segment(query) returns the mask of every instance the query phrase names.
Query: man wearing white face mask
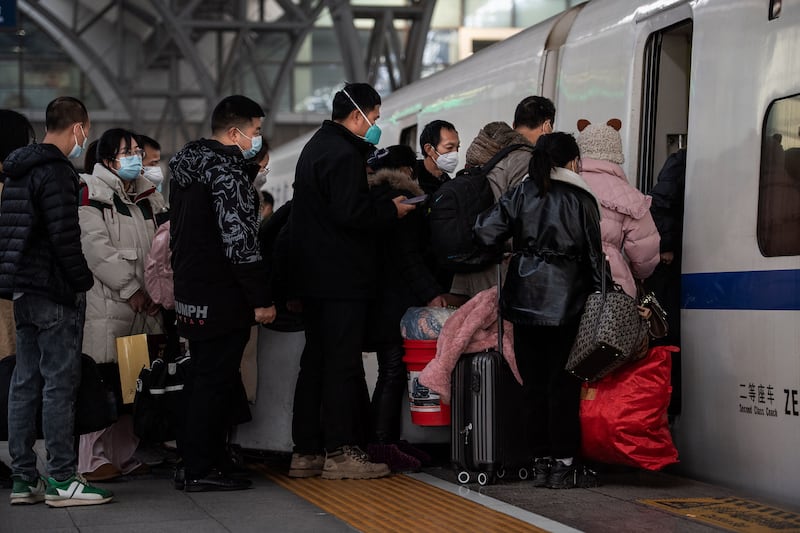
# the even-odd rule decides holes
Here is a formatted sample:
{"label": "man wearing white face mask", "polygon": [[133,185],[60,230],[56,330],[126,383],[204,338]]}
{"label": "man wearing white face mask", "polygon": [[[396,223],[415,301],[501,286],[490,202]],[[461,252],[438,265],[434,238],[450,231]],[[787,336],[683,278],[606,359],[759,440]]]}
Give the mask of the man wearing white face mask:
{"label": "man wearing white face mask", "polygon": [[375,202],[370,198],[366,170],[366,161],[380,137],[380,129],[375,123],[380,115],[381,96],[367,83],[351,83],[334,95],[331,120],[326,120],[303,149],[298,161],[295,176],[295,189],[289,224],[291,231],[291,272],[297,276],[296,284],[303,302],[306,338],[294,400],[293,437],[295,447],[289,472],[292,477],[322,476],[327,479],[367,479],[389,475],[388,465],[373,463],[359,447],[367,438],[369,402],[361,354],[369,299],[374,296],[377,282],[377,231],[391,226],[415,207],[400,202],[406,198],[400,195]]}
{"label": "man wearing white face mask", "polygon": [[424,159],[418,162],[415,172],[416,177],[421,187],[426,194],[433,195],[442,183],[450,179],[454,173],[458,163],[458,152],[460,145],[459,135],[452,123],[442,120],[434,120],[424,127],[420,136],[420,147],[424,155]]}
{"label": "man wearing white face mask", "polygon": [[[168,209],[163,195],[161,195],[164,176],[161,164],[161,145],[154,139],[145,135],[137,135],[136,138],[139,145],[143,151],[142,160],[142,176],[146,181],[141,188],[137,183],[137,195],[142,196],[153,196],[150,200],[155,210],[155,215],[156,221],[159,226],[168,220],[169,216]],[[151,184],[156,189],[154,191],[146,184]],[[160,194],[153,194],[156,192]]]}

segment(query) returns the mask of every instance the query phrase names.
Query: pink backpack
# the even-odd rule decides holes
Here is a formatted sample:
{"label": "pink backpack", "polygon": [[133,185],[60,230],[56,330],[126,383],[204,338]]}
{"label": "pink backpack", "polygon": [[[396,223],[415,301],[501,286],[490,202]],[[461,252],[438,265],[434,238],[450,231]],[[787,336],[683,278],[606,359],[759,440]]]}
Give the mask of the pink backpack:
{"label": "pink backpack", "polygon": [[145,260],[145,288],[153,301],[166,309],[174,309],[174,296],[173,273],[171,266],[170,233],[170,225],[169,221],[160,226],[154,236],[151,248]]}

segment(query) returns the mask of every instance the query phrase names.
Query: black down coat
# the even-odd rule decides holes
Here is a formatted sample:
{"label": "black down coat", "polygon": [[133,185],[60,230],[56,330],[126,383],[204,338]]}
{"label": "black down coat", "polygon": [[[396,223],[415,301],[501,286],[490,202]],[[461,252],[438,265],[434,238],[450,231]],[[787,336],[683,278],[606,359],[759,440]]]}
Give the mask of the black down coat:
{"label": "black down coat", "polygon": [[34,293],[46,296],[63,305],[75,305],[76,294],[85,292],[92,287],[94,281],[81,248],[78,208],[79,178],[73,166],[58,148],[50,144],[33,144],[12,152],[3,164],[5,179],[0,214],[0,296],[10,299],[14,292]]}
{"label": "black down coat", "polygon": [[[425,259],[424,252],[428,245],[427,223],[424,210],[419,207],[400,220],[398,224],[378,234],[378,284],[377,297],[370,310],[367,339],[369,347],[377,349],[380,345],[401,343],[400,322],[405,311],[411,306],[422,306],[443,292]],[[369,177],[371,192],[377,201],[403,195],[409,198],[424,194],[422,189],[401,171],[389,168],[380,170]]]}
{"label": "black down coat", "polygon": [[[476,238],[481,245],[494,245],[513,237],[513,253],[502,292],[502,312],[504,317],[513,323],[540,326],[556,326],[579,320],[588,294],[601,289],[602,249],[598,204],[588,187],[578,175],[563,168],[557,168],[552,172],[550,191],[540,198],[538,186],[533,180],[527,179],[503,195],[495,206],[478,217],[475,227]],[[606,283],[611,287],[610,268]]]}
{"label": "black down coat", "polygon": [[681,254],[682,244],[684,199],[686,164],[686,149],[682,149],[669,156],[658,175],[656,184],[650,193],[652,200],[650,211],[661,237],[660,246],[660,252],[673,252],[677,254]]}

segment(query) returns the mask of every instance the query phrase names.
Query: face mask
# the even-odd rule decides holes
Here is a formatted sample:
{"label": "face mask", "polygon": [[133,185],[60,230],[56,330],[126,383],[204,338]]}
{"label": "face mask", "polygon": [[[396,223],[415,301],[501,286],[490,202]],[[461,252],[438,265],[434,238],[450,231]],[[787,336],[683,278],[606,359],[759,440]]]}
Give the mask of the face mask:
{"label": "face mask", "polygon": [[254,157],[260,150],[262,146],[262,136],[260,135],[253,136],[252,138],[246,135],[238,128],[236,128],[243,136],[251,141],[251,147],[246,150],[242,149],[237,143],[245,159],[250,159]]}
{"label": "face mask", "polygon": [[143,177],[158,187],[162,184],[164,178],[162,170],[160,166],[150,166],[143,168]]}
{"label": "face mask", "polygon": [[434,149],[439,157],[435,160],[436,166],[444,172],[449,174],[453,172],[456,168],[458,163],[458,153],[454,151],[440,154]]}
{"label": "face mask", "polygon": [[84,137],[83,143],[79,145],[78,143],[76,134],[74,134],[75,139],[75,143],[72,149],[68,155],[68,159],[75,159],[80,157],[84,153],[88,139],[80,123],[79,126]]}
{"label": "face mask", "polygon": [[142,161],[141,156],[137,155],[123,157],[118,160],[121,166],[116,172],[120,178],[130,181],[136,179],[140,174],[142,170]]}
{"label": "face mask", "polygon": [[370,126],[365,134],[364,139],[368,142],[374,145],[378,144],[382,133],[381,129],[375,124],[369,121],[367,117],[361,109],[350,96],[347,92],[343,90],[343,92],[359,112],[365,120]]}

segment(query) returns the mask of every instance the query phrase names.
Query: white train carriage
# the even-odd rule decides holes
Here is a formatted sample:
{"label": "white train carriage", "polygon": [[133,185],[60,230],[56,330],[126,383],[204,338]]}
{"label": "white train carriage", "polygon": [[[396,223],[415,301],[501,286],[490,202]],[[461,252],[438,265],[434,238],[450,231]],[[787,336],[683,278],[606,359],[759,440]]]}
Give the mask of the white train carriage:
{"label": "white train carriage", "polygon": [[[404,142],[418,149],[418,133],[429,120],[444,119],[455,124],[465,148],[483,124],[496,120],[511,122],[516,104],[525,96],[539,93],[555,101],[557,130],[575,131],[578,118],[604,122],[611,117],[621,118],[627,176],[643,190],[648,191],[670,150],[688,142],[683,255],[682,355],[683,410],[675,425],[682,470],[691,477],[720,483],[794,505],[800,502],[800,265],[800,130],[800,1],[756,0],[592,0],[497,44],[440,73],[413,84],[387,97],[381,109],[382,146]],[[268,186],[279,204],[291,197],[295,161],[307,137],[281,147],[273,153]],[[269,357],[270,345],[262,343],[262,357]]]}

